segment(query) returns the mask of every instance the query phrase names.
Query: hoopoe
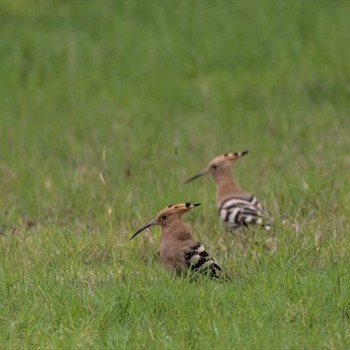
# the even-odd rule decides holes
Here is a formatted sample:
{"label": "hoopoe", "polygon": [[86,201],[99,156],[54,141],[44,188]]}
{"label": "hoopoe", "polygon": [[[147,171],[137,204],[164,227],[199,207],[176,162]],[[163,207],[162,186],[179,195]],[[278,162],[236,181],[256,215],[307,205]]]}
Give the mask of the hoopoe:
{"label": "hoopoe", "polygon": [[262,226],[266,229],[270,230],[272,220],[270,216],[264,209],[255,196],[241,189],[235,181],[232,175],[231,170],[232,162],[247,154],[248,150],[242,152],[228,153],[216,157],[209,162],[209,166],[183,183],[186,184],[204,175],[210,174],[216,185],[216,203],[219,214],[222,220],[229,229],[232,230],[253,224]]}
{"label": "hoopoe", "polygon": [[169,270],[179,276],[187,274],[188,272],[196,274],[206,274],[211,277],[228,279],[221,269],[217,262],[209,256],[202,244],[192,238],[188,226],[182,220],[182,215],[192,209],[200,205],[200,203],[192,204],[188,202],[178,204],[170,205],[162,210],[157,214],[156,218],[150,221],[135,232],[131,239],[135,237],[141,232],[151,226],[157,225],[161,225],[160,259],[164,266]]}

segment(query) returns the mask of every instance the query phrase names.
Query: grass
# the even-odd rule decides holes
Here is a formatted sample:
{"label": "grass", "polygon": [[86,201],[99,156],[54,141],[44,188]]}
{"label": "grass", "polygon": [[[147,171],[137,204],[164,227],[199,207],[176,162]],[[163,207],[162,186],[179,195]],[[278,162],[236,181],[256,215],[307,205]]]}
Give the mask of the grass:
{"label": "grass", "polygon": [[[350,32],[348,26],[349,2],[204,2],[108,1],[91,2],[1,1],[0,6],[0,84],[1,88],[0,119],[0,227],[5,236],[0,237],[0,347],[4,349],[173,348],[210,349],[305,348],[344,349],[350,347],[349,216],[350,211],[349,184]],[[275,218],[279,249],[273,254],[266,254],[257,246],[244,253],[221,225],[215,209],[213,184],[207,178],[183,188],[178,184],[204,167],[214,155],[245,149],[252,151],[235,165],[235,175],[242,186],[256,194]],[[228,284],[207,280],[192,283],[185,279],[173,279],[158,262],[159,228],[130,242],[131,234],[166,205],[187,200],[204,203],[185,218],[195,238],[199,239],[235,281]],[[265,232],[255,232],[258,238],[263,239]]]}

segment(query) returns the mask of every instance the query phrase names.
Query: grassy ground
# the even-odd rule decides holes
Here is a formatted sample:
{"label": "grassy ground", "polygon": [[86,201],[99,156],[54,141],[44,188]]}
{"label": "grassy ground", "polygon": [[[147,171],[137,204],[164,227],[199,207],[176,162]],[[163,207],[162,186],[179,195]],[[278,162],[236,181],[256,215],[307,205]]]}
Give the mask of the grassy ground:
{"label": "grassy ground", "polygon": [[[349,212],[350,128],[350,55],[349,2],[169,2],[84,2],[1,1],[0,6],[0,121],[0,227],[5,236],[0,236],[0,349],[51,348],[79,349],[92,348],[179,348],[206,349],[307,348],[344,349],[350,346]],[[209,179],[202,179],[186,187],[178,187],[179,183],[203,168],[214,155],[249,148],[250,154],[235,164],[235,175],[242,186],[257,195],[275,218],[279,249],[273,254],[266,254],[258,246],[243,252],[221,225],[215,209],[213,185]],[[187,200],[204,203],[185,218],[195,235],[235,280],[230,285],[205,280],[198,283],[173,279],[158,263],[159,229],[155,228],[130,242],[131,234],[167,204]],[[266,233],[256,232],[257,238],[262,239]]]}

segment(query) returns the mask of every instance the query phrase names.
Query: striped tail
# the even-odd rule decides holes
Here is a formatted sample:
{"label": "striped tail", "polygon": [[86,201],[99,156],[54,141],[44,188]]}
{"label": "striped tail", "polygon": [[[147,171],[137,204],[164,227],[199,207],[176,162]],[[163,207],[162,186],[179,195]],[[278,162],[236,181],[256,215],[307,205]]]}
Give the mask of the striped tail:
{"label": "striped tail", "polygon": [[237,197],[232,197],[224,201],[221,205],[219,209],[219,214],[221,218],[228,227],[229,229],[233,230],[243,226],[256,225],[261,226],[268,230],[272,229],[271,228],[271,218],[267,212],[264,209],[255,196],[252,196],[247,198]]}
{"label": "striped tail", "polygon": [[187,267],[191,272],[200,274],[207,275],[213,278],[218,278],[229,281],[229,277],[223,273],[221,268],[215,260],[209,256],[203,245],[198,242],[194,242],[194,245],[190,246],[190,250],[185,253],[185,256]]}

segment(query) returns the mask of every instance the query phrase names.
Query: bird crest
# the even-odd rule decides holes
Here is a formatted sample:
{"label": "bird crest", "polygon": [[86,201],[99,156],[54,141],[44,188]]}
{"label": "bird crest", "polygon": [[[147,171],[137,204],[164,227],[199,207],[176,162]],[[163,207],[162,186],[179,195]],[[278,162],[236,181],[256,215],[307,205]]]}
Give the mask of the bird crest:
{"label": "bird crest", "polygon": [[225,171],[227,172],[231,165],[232,161],[234,161],[247,154],[248,153],[247,149],[247,151],[226,153],[222,155],[220,155],[214,158],[210,161],[208,166],[204,169],[190,178],[186,180],[183,184],[185,185],[202,176],[210,174],[215,177],[215,173],[220,173]]}
{"label": "bird crest", "polygon": [[212,159],[209,164],[209,167],[213,164],[224,162],[231,162],[240,158],[248,153],[247,149],[246,151],[225,153],[224,155],[220,155]]}
{"label": "bird crest", "polygon": [[193,204],[189,202],[184,202],[186,203],[171,204],[167,206],[167,207],[163,209],[157,214],[157,218],[163,216],[161,215],[167,214],[184,213],[202,204],[200,203],[195,203]]}
{"label": "bird crest", "polygon": [[193,204],[189,202],[184,202],[186,203],[172,204],[168,205],[167,207],[163,209],[157,214],[156,218],[150,221],[140,228],[130,239],[132,239],[138,235],[140,233],[149,227],[153,226],[158,225],[162,226],[166,224],[166,222],[170,220],[171,222],[171,218],[175,218],[176,215],[180,215],[180,216],[190,210],[202,204],[200,203],[195,203]]}

